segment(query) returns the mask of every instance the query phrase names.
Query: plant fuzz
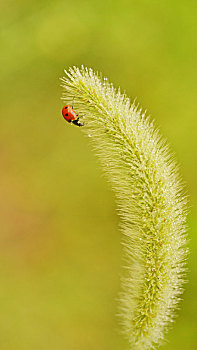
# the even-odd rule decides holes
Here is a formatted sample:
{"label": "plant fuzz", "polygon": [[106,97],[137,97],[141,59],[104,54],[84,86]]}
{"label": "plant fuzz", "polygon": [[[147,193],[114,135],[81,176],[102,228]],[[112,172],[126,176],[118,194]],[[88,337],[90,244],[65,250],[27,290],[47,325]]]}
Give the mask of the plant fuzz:
{"label": "plant fuzz", "polygon": [[129,100],[125,95],[114,89],[111,84],[90,69],[74,67],[65,72],[66,76],[61,79],[64,90],[63,99],[65,103],[71,104],[74,96],[75,110],[84,115],[83,120],[84,125],[81,129],[90,136],[97,153],[111,182],[116,194],[123,235],[123,239],[125,268],[122,279],[122,291],[120,297],[120,312],[124,332],[129,341],[131,350],[155,349],[155,346],[161,343],[170,323],[174,320],[175,313],[183,288],[185,269],[185,262],[187,257],[186,232],[187,200],[183,192],[183,186],[177,169],[177,165],[170,154],[168,147],[162,139],[150,119]]}

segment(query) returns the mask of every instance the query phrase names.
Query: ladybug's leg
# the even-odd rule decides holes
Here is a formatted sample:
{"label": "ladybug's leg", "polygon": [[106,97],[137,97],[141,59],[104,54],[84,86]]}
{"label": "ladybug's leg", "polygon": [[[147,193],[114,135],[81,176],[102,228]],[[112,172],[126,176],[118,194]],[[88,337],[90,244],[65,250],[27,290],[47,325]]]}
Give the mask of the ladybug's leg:
{"label": "ladybug's leg", "polygon": [[[80,114],[80,118],[77,113],[77,117],[78,116],[76,120],[79,122],[81,121],[79,120],[85,116],[86,115],[82,115],[82,117]],[[83,125],[84,125],[84,124],[83,123]]]}
{"label": "ladybug's leg", "polygon": [[[80,118],[82,118],[86,115],[84,114],[85,115],[80,115]],[[77,116],[79,115],[77,114],[76,114]],[[78,118],[79,118],[79,117],[78,116]]]}

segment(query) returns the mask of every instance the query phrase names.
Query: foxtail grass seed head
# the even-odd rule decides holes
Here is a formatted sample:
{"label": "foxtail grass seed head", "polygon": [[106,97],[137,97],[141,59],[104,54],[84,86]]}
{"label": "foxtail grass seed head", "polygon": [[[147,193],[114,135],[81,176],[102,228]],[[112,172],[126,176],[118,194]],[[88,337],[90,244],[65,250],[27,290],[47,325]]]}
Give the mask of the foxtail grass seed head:
{"label": "foxtail grass seed head", "polygon": [[186,232],[187,199],[183,192],[183,187],[176,162],[172,157],[167,146],[151,121],[135,104],[131,104],[129,99],[111,84],[93,71],[82,66],[80,69],[75,67],[69,69],[61,80],[64,91],[62,99],[66,104],[71,105],[74,97],[74,108],[76,112],[83,116],[83,126],[81,130],[91,137],[92,142],[115,191],[121,222],[123,237],[124,263],[125,267],[122,278],[122,291],[120,297],[120,313],[123,330],[130,344],[130,350],[136,350],[155,349],[156,345],[161,343],[170,324],[174,319],[176,308],[183,290],[185,270],[185,262],[187,257]]}

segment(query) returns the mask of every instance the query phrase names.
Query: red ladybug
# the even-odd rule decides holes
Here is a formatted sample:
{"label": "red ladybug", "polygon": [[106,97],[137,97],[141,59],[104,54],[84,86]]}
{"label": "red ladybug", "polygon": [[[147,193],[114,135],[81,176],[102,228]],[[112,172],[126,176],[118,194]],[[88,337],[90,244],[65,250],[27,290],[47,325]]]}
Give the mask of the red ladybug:
{"label": "red ladybug", "polygon": [[70,123],[74,124],[78,126],[82,126],[85,125],[81,123],[78,116],[74,110],[69,105],[65,105],[62,110],[62,114],[65,120]]}

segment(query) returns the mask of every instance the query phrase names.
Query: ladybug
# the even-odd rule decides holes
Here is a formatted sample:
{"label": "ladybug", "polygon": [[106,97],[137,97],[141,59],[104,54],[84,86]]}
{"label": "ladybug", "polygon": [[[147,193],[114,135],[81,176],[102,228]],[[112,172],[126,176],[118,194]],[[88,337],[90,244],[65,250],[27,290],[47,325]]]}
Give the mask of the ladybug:
{"label": "ladybug", "polygon": [[76,114],[76,113],[73,109],[73,107],[68,106],[70,105],[65,105],[62,110],[62,114],[65,120],[68,122],[78,126],[82,126],[85,125],[81,123],[79,119],[78,114]]}

